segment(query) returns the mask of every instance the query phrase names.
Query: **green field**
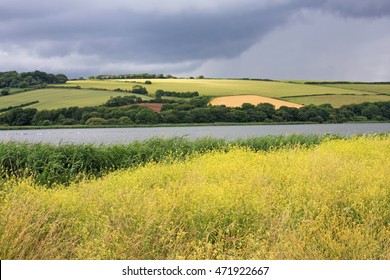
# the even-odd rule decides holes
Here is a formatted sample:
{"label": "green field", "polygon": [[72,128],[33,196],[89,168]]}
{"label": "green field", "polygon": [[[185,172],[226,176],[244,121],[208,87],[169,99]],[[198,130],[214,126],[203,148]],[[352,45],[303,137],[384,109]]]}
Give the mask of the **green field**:
{"label": "green field", "polygon": [[284,98],[284,99],[294,103],[303,104],[310,104],[319,105],[328,103],[335,107],[340,107],[347,104],[357,104],[365,102],[375,102],[390,101],[390,95],[317,95],[313,96],[290,97]]}
{"label": "green field", "polygon": [[184,92],[185,91],[198,91],[200,95],[217,96],[244,95],[253,94],[269,97],[280,98],[285,96],[327,94],[363,94],[359,91],[341,89],[312,85],[296,84],[292,83],[260,81],[242,80],[216,79],[152,79],[152,85],[144,85],[144,79],[136,79],[134,80],[90,80],[68,81],[66,85],[73,86],[79,86],[83,88],[101,88],[113,90],[117,88],[126,89],[130,89],[137,84],[141,84],[148,89],[149,93],[153,93],[158,89]]}
{"label": "green field", "polygon": [[341,88],[343,89],[361,91],[367,93],[369,93],[390,94],[390,84],[329,84],[324,86],[337,88]]}
{"label": "green field", "polygon": [[[18,105],[34,101],[39,101],[39,103],[29,106],[30,108],[45,109],[53,109],[76,106],[80,107],[87,106],[94,106],[103,104],[112,96],[118,96],[127,94],[118,92],[97,90],[83,89],[72,89],[60,88],[56,89],[50,88],[48,89],[41,89],[0,97],[0,108],[6,108],[10,106],[18,106]],[[148,96],[140,96],[144,99],[150,99]]]}

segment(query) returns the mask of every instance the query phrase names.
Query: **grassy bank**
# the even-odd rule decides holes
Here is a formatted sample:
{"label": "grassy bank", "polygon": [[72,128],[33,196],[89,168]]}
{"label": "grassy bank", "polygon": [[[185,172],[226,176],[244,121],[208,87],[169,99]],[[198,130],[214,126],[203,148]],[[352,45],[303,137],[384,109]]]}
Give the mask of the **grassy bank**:
{"label": "grassy bank", "polygon": [[138,141],[123,145],[107,145],[95,146],[91,144],[75,145],[69,144],[56,146],[42,143],[35,144],[29,143],[0,143],[0,174],[4,179],[10,176],[23,177],[33,177],[36,182],[50,187],[57,183],[68,184],[73,181],[88,178],[99,177],[111,171],[138,166],[150,162],[157,162],[184,159],[193,153],[203,153],[214,150],[228,151],[234,147],[247,147],[255,151],[266,150],[299,145],[311,146],[319,143],[330,136],[322,136],[312,135],[308,136],[298,135],[273,136],[250,138],[243,140],[228,141],[219,139],[207,138],[192,140],[184,138],[176,138],[166,139],[154,138],[142,142]]}
{"label": "grassy bank", "polygon": [[28,180],[10,180],[4,185],[0,194],[0,259],[390,259],[390,183],[389,136],[369,136],[325,141],[318,145],[309,147],[299,146],[257,152],[247,148],[232,148],[228,152],[216,150],[203,154],[196,154],[183,161],[173,161],[169,163],[148,163],[144,166],[128,170],[118,171],[96,180],[78,182],[65,188],[45,189]]}

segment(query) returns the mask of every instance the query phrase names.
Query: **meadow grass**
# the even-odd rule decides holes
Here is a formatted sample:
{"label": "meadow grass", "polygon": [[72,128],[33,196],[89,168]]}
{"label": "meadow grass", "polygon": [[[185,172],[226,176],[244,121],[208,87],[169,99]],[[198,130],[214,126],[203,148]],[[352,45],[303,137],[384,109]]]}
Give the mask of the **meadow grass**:
{"label": "meadow grass", "polygon": [[327,140],[317,146],[307,147],[300,146],[260,151],[238,147],[225,151],[216,150],[203,154],[195,154],[183,161],[173,160],[169,163],[149,163],[142,167],[114,172],[100,179],[75,183],[70,186],[53,189],[42,188],[29,179],[10,179],[4,184],[0,193],[0,259],[365,259],[390,259],[390,252],[390,160],[388,156],[390,149],[390,137],[386,135]]}
{"label": "meadow grass", "polygon": [[[98,106],[108,101],[111,96],[123,96],[125,93],[111,91],[107,91],[86,89],[60,88],[50,88],[46,89],[41,89],[24,92],[7,96],[0,97],[0,108],[6,108],[10,106],[16,106],[33,101],[39,101],[39,103],[30,106],[28,107],[35,108],[40,110],[45,109],[55,109],[76,106],[80,107],[89,106]],[[151,99],[146,96],[142,96],[143,99]]]}

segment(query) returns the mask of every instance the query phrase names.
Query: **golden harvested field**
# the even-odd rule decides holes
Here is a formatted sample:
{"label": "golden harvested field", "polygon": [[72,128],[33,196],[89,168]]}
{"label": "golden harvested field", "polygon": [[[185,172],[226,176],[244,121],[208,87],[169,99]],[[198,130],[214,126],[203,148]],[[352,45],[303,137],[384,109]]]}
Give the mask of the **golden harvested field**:
{"label": "golden harvested field", "polygon": [[217,97],[212,100],[211,100],[210,104],[215,106],[218,105],[224,105],[228,107],[239,107],[243,104],[245,103],[249,103],[255,105],[259,104],[260,103],[269,103],[274,105],[276,109],[281,108],[279,107],[284,106],[298,108],[302,107],[303,105],[295,103],[279,100],[277,99],[258,96],[252,95],[240,95],[238,96]]}
{"label": "golden harvested field", "polygon": [[0,191],[0,259],[365,259],[390,259],[390,157],[390,136],[363,136],[358,138],[339,140],[329,140],[313,148],[298,147],[262,152],[236,148],[228,152],[214,152],[193,156],[184,161],[160,163],[150,163],[143,167],[115,172],[100,179],[76,183],[68,187],[43,188],[33,184],[32,180],[12,179],[2,183]]}

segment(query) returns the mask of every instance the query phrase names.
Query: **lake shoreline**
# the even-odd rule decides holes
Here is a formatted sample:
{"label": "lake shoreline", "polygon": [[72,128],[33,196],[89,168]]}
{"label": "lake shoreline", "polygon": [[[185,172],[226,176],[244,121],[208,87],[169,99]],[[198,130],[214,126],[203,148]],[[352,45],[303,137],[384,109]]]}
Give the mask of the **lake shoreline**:
{"label": "lake shoreline", "polygon": [[352,121],[350,122],[336,123],[326,122],[322,123],[312,122],[256,122],[240,123],[232,122],[200,123],[196,123],[162,124],[163,123],[155,124],[144,124],[122,125],[67,125],[45,126],[0,126],[0,131],[11,130],[18,130],[53,129],[90,129],[97,128],[95,129],[106,128],[142,128],[165,127],[193,127],[216,126],[214,127],[223,126],[251,126],[290,125],[305,125],[314,124],[318,125],[335,124],[363,124],[390,123],[390,121]]}
{"label": "lake shoreline", "polygon": [[367,134],[386,133],[390,133],[390,123],[346,123],[342,124],[294,124],[262,125],[247,125],[249,124],[219,126],[207,125],[199,126],[163,127],[159,126],[151,127],[132,127],[128,128],[122,127],[81,128],[51,129],[52,128],[40,129],[8,130],[0,130],[0,142],[24,142],[57,144],[92,144],[96,145],[107,144],[124,144],[136,141],[144,141],[153,138],[160,138],[164,139],[175,138],[186,138],[192,140],[203,138],[212,138],[230,140],[243,139],[266,136],[311,135],[326,135],[331,134],[345,136]]}

